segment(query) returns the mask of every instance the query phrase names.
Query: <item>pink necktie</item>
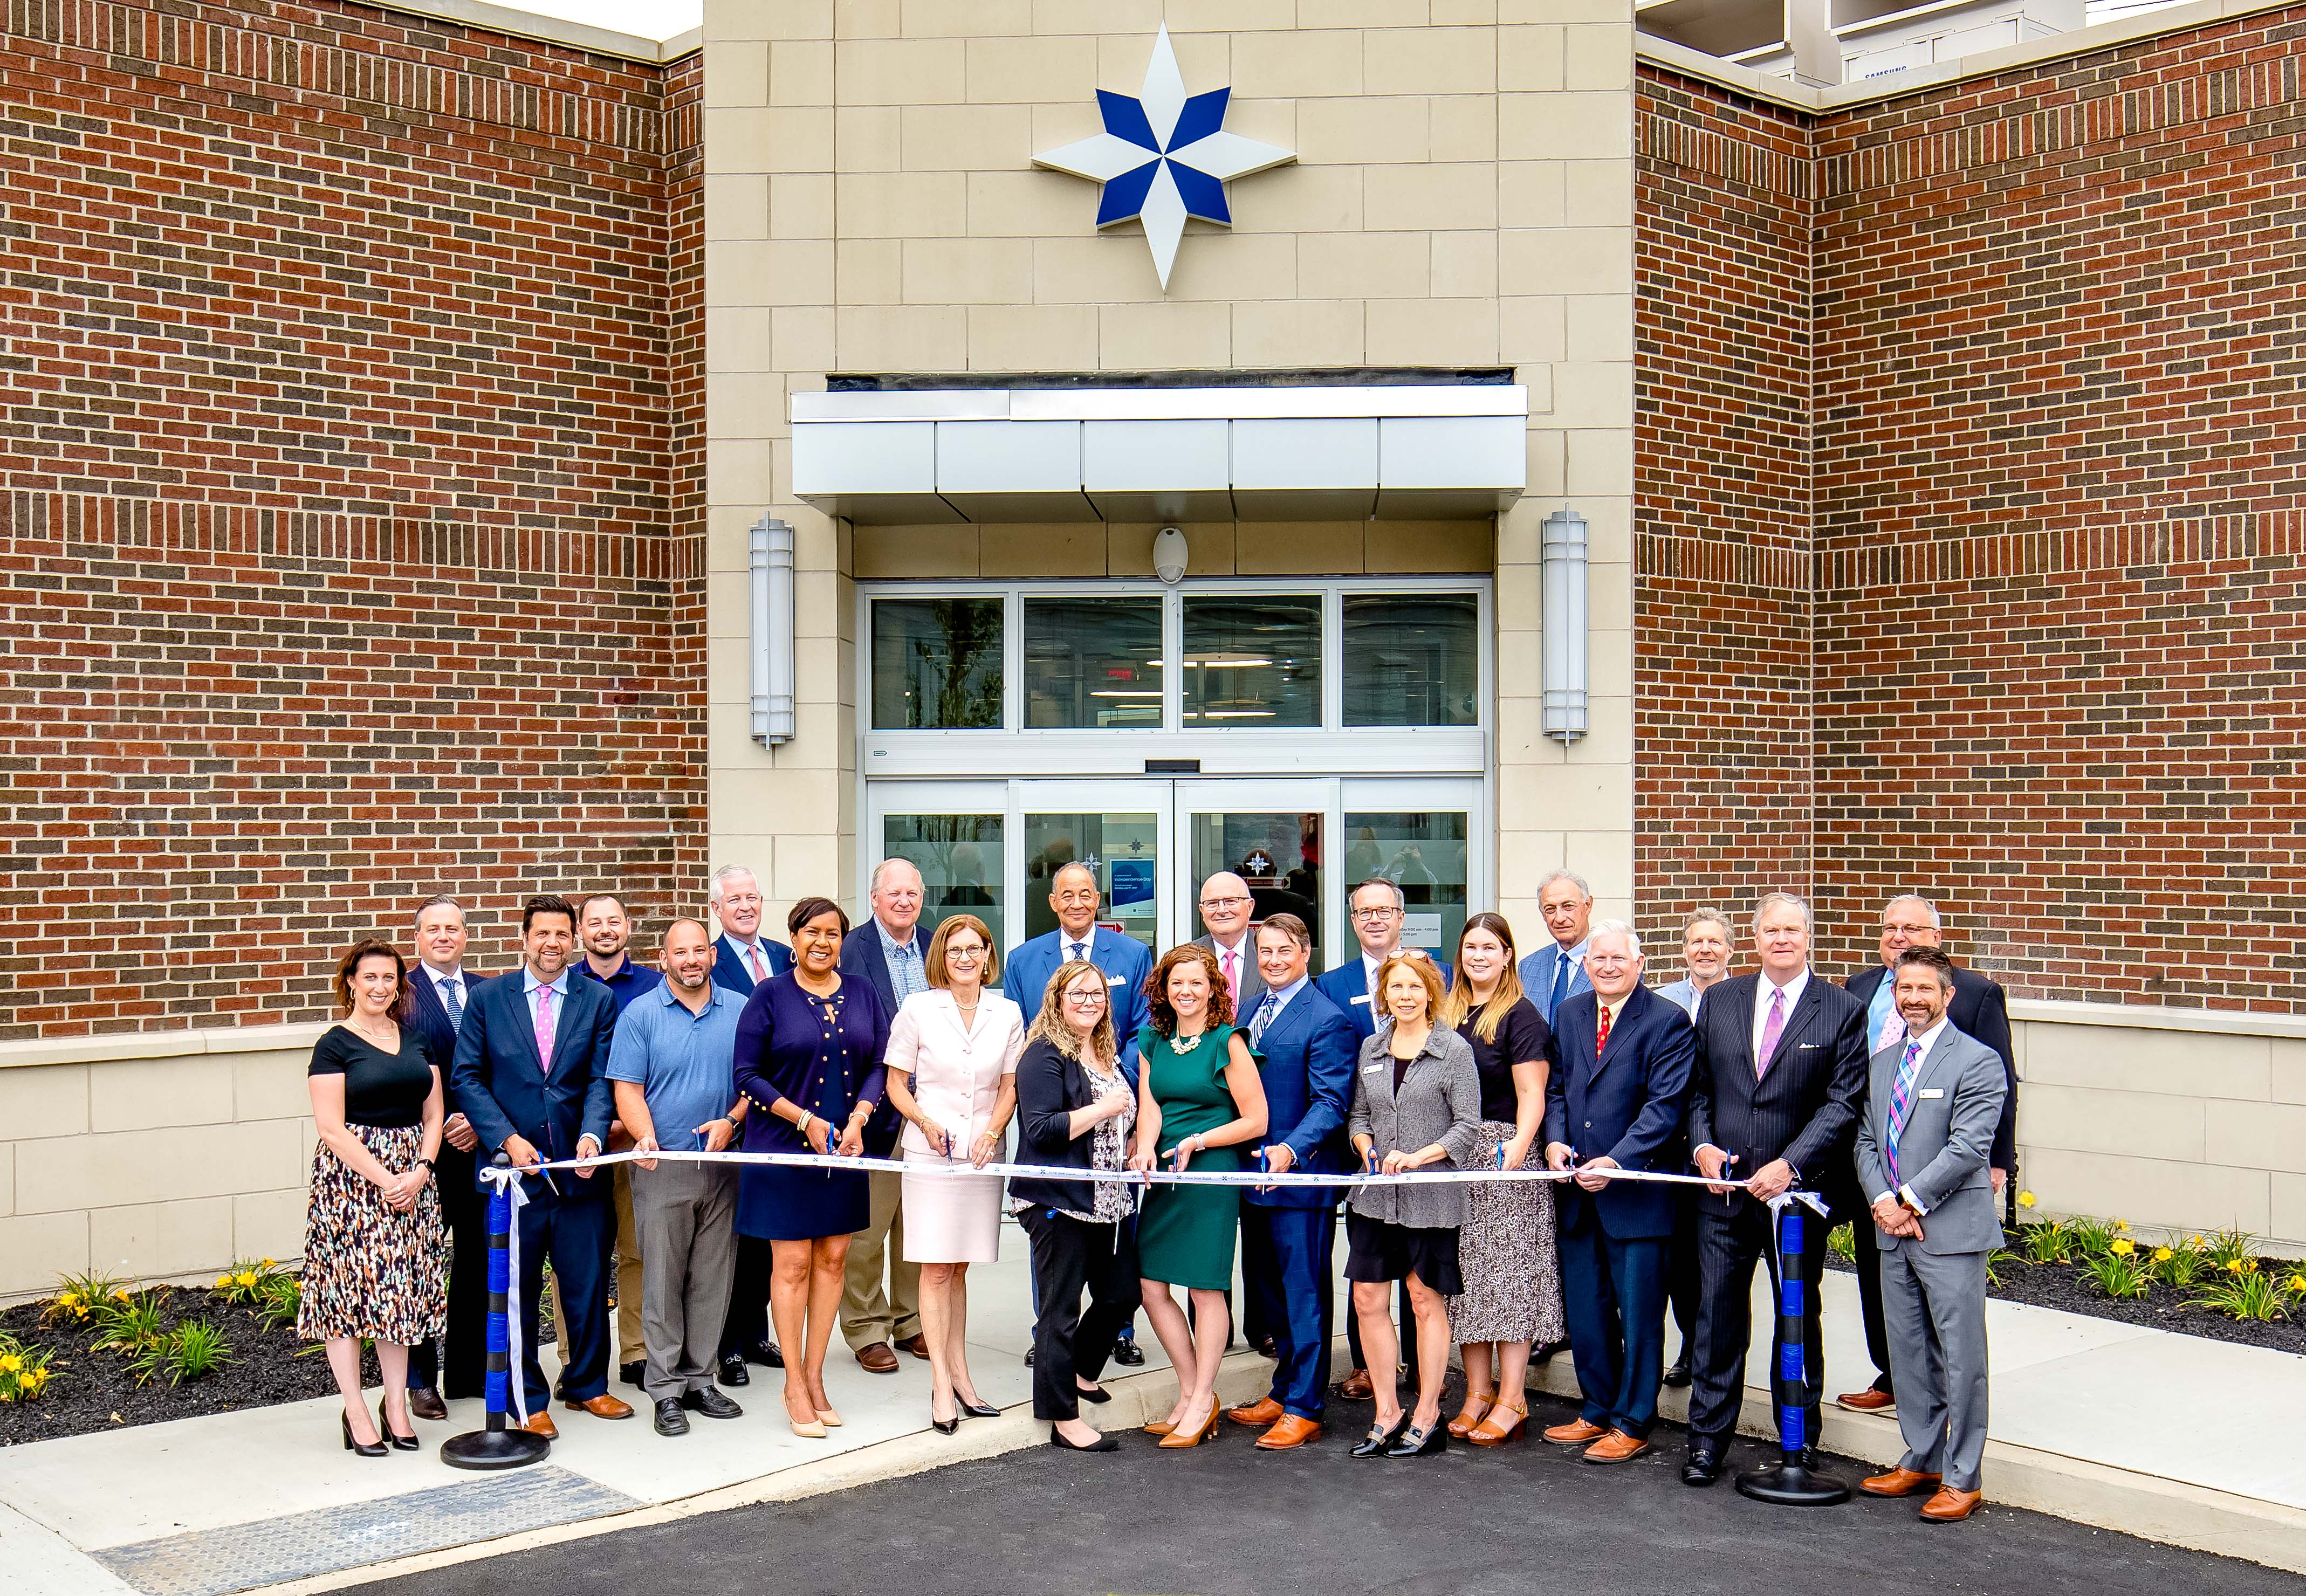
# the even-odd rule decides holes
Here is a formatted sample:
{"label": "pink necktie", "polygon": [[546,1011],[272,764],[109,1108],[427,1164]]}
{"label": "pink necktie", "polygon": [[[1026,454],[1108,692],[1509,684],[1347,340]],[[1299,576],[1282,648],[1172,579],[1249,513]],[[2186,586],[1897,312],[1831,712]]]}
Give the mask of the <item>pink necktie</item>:
{"label": "pink necktie", "polygon": [[764,965],[760,948],[756,944],[747,950],[747,955],[756,984],[767,978],[767,975]]}
{"label": "pink necktie", "polygon": [[1882,1028],[1876,1039],[1873,1051],[1878,1053],[1895,1044],[1907,1028],[1894,1000],[1885,1012]]}
{"label": "pink necktie", "polygon": [[1238,956],[1237,950],[1228,950],[1224,953],[1222,969],[1228,994],[1237,992],[1235,971]]}
{"label": "pink necktie", "polygon": [[537,991],[536,1038],[541,1071],[550,1072],[554,1032],[551,1002],[554,989],[549,986],[540,986]]}
{"label": "pink necktie", "polygon": [[1772,1004],[1765,1024],[1756,1058],[1756,1076],[1758,1080],[1765,1076],[1782,1035],[1785,997],[1783,988],[1773,986]]}

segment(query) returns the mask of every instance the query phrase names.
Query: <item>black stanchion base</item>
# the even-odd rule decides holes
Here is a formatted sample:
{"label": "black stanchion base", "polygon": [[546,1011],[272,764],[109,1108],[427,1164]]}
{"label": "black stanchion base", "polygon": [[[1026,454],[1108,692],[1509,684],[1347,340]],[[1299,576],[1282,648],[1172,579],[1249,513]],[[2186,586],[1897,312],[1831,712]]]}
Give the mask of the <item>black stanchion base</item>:
{"label": "black stanchion base", "polygon": [[1837,1478],[1811,1471],[1796,1462],[1784,1461],[1741,1472],[1734,1481],[1737,1492],[1755,1499],[1779,1506],[1829,1506],[1848,1501],[1851,1493],[1849,1486]]}
{"label": "black stanchion base", "polygon": [[546,1438],[524,1430],[508,1428],[501,1430],[481,1430],[457,1435],[442,1443],[439,1451],[442,1461],[449,1465],[468,1470],[492,1471],[516,1468],[542,1460],[550,1451],[551,1443]]}

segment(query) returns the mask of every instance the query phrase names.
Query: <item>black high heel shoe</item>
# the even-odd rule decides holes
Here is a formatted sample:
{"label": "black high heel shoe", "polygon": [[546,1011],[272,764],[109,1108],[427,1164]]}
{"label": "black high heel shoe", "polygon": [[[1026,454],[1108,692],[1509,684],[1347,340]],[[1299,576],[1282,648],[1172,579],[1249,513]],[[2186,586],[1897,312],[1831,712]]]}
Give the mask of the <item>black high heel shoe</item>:
{"label": "black high heel shoe", "polygon": [[356,1442],[351,1435],[348,1414],[340,1413],[340,1427],[345,1448],[364,1457],[382,1457],[388,1455],[389,1448],[381,1441],[372,1444]]}
{"label": "black high heel shoe", "polygon": [[1422,1429],[1405,1429],[1384,1455],[1392,1459],[1439,1455],[1446,1452],[1448,1437],[1445,1426],[1438,1422]]}
{"label": "black high heel shoe", "polygon": [[1050,1444],[1057,1448],[1089,1453],[1108,1453],[1119,1450],[1117,1438],[1109,1434],[1101,1435],[1097,1442],[1086,1446],[1077,1445],[1065,1438],[1053,1423],[1049,1435]]}
{"label": "black high heel shoe", "polygon": [[956,1404],[959,1416],[964,1418],[999,1418],[1002,1413],[1001,1409],[980,1402],[973,1403],[962,1402],[956,1395]]}
{"label": "black high heel shoe", "polygon": [[1384,1455],[1399,1441],[1409,1422],[1409,1415],[1405,1411],[1389,1430],[1373,1423],[1365,1438],[1350,1448],[1350,1455],[1357,1457],[1371,1457]]}
{"label": "black high heel shoe", "polygon": [[1079,1388],[1077,1384],[1076,1395],[1078,1401],[1095,1404],[1102,1404],[1112,1401],[1112,1394],[1101,1387],[1086,1389]]}
{"label": "black high heel shoe", "polygon": [[392,1448],[402,1450],[419,1450],[422,1445],[421,1439],[414,1432],[405,1437],[392,1431],[387,1420],[385,1404],[380,1397],[378,1412],[379,1430],[381,1436],[389,1442]]}
{"label": "black high heel shoe", "polygon": [[959,1414],[949,1420],[939,1420],[935,1418],[932,1405],[932,1428],[939,1433],[949,1436],[957,1432],[961,1421]]}

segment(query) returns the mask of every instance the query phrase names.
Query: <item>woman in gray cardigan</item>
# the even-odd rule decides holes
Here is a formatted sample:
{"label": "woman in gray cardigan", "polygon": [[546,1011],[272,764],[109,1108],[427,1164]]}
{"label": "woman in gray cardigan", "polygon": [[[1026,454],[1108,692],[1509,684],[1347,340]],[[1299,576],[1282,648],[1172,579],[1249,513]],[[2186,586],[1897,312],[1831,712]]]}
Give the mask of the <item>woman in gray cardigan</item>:
{"label": "woman in gray cardigan", "polygon": [[[1458,1230],[1465,1208],[1461,1183],[1355,1186],[1348,1201],[1346,1274],[1375,1389],[1378,1420],[1353,1455],[1405,1457],[1439,1454],[1448,1443],[1439,1413],[1451,1340],[1444,1297],[1463,1293],[1458,1263]],[[1435,1022],[1444,994],[1431,960],[1396,954],[1377,970],[1376,985],[1389,1023],[1362,1045],[1348,1129],[1364,1167],[1389,1175],[1431,1166],[1459,1167],[1474,1154],[1481,1115],[1480,1080],[1470,1046],[1456,1032]],[[1388,1306],[1392,1282],[1406,1278],[1416,1329],[1419,1394],[1413,1413],[1404,1413],[1395,1377],[1399,1353]]]}

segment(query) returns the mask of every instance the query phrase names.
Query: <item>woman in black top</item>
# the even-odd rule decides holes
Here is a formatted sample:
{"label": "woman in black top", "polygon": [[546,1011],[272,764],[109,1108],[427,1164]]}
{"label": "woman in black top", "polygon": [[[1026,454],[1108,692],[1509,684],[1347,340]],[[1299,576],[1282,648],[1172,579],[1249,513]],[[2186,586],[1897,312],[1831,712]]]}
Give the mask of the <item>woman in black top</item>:
{"label": "woman in black top", "polygon": [[[1449,1431],[1477,1445],[1496,1445],[1526,1431],[1525,1383],[1533,1341],[1550,1345],[1565,1336],[1565,1317],[1557,1258],[1553,1189],[1544,1182],[1470,1182],[1460,1238],[1463,1293],[1448,1300],[1448,1313],[1466,1374],[1468,1395]],[[1458,942],[1453,987],[1444,1003],[1444,1020],[1471,1044],[1481,1083],[1482,1121],[1474,1167],[1521,1168],[1541,1131],[1547,1088],[1549,1028],[1520,986],[1512,928],[1501,916],[1485,912],[1470,916]]]}
{"label": "woman in black top", "polygon": [[[1118,1444],[1080,1419],[1079,1404],[1109,1400],[1097,1382],[1106,1358],[1140,1303],[1141,1290],[1134,1237],[1122,1220],[1134,1209],[1132,1188],[1123,1182],[1020,1176],[1010,1182],[1010,1204],[1029,1236],[1039,1293],[1034,1360],[1034,1416],[1051,1421],[1050,1444],[1074,1450],[1115,1451]],[[1125,1169],[1137,1097],[1118,1068],[1106,974],[1087,960],[1063,963],[1049,980],[1015,1072],[1021,1165],[1118,1172]],[[1085,1288],[1092,1302],[1086,1314],[1080,1304]]]}
{"label": "woman in black top", "polygon": [[[344,1399],[341,1431],[345,1447],[369,1457],[386,1455],[385,1436],[401,1450],[419,1447],[406,1406],[407,1346],[441,1333],[445,1323],[444,1243],[439,1198],[431,1181],[445,1118],[440,1063],[431,1060],[407,1018],[406,967],[392,945],[374,938],[357,944],[340,961],[334,984],[346,1017],[316,1043],[307,1076],[319,1136],[311,1180],[298,1331],[306,1339],[322,1341]],[[359,1341],[373,1340],[385,1392],[374,1425],[363,1404]]]}

